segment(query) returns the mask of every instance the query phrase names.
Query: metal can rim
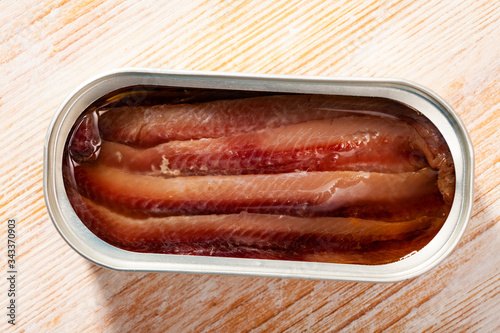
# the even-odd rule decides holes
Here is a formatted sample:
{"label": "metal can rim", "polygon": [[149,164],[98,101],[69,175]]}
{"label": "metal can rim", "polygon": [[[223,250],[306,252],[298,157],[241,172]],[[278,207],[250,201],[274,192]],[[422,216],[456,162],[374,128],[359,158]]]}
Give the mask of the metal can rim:
{"label": "metal can rim", "polygon": [[[45,200],[48,212],[58,232],[75,251],[87,259],[99,265],[117,270],[163,272],[207,273],[296,278],[375,282],[394,282],[412,278],[427,272],[445,259],[456,246],[465,231],[472,212],[474,181],[474,153],[472,143],[464,125],[453,109],[439,96],[426,88],[406,80],[390,78],[346,78],[311,76],[269,75],[195,71],[142,69],[111,70],[85,82],[66,98],[52,119],[45,141],[43,183]],[[81,223],[72,210],[61,182],[62,146],[72,125],[80,113],[97,98],[118,89],[137,84],[247,90],[260,90],[280,92],[321,93],[336,95],[386,97],[412,106],[429,118],[441,131],[451,150],[457,173],[456,195],[450,215],[438,235],[423,249],[413,256],[394,263],[373,266],[365,265],[338,264],[249,259],[201,257],[157,254],[139,254],[118,249],[97,238]]]}

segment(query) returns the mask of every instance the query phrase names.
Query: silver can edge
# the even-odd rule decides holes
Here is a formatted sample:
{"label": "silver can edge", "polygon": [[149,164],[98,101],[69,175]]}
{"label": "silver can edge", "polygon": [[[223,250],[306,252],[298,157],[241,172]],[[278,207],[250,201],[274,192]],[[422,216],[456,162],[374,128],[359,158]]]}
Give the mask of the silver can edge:
{"label": "silver can edge", "polygon": [[[472,211],[474,180],[474,153],[472,143],[464,125],[452,108],[441,98],[429,90],[416,84],[401,79],[357,78],[343,78],[252,74],[148,69],[121,69],[105,73],[85,82],[66,98],[52,119],[45,141],[43,178],[44,196],[48,212],[58,232],[75,251],[90,261],[110,269],[132,271],[202,273],[352,281],[377,282],[396,282],[416,277],[435,267],[451,253],[464,233]],[[430,119],[442,132],[451,150],[457,170],[456,194],[450,215],[443,228],[428,246],[414,256],[394,263],[373,266],[365,265],[336,264],[250,259],[222,258],[133,253],[115,248],[97,238],[81,223],[72,209],[61,182],[61,173],[62,149],[69,130],[80,113],[97,98],[120,88],[135,85],[153,85],[286,92],[335,94],[339,95],[387,97],[410,105],[419,103],[425,110],[417,109]]]}

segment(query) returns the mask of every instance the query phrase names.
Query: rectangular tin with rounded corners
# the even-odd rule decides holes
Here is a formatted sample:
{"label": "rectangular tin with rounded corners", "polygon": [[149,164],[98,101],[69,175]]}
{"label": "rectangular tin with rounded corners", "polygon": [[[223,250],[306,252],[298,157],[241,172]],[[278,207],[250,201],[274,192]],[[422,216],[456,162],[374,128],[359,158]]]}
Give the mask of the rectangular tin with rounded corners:
{"label": "rectangular tin with rounded corners", "polygon": [[[473,199],[474,167],[473,146],[464,125],[450,106],[434,93],[425,88],[403,80],[393,79],[313,77],[183,71],[169,71],[145,69],[126,69],[106,73],[83,84],[65,100],[53,118],[46,138],[44,156],[44,191],[47,208],[53,222],[59,232],[72,248],[89,260],[104,267],[128,271],[171,272],[248,275],[255,276],[377,282],[395,282],[415,277],[433,268],[447,256],[457,244],[465,230],[471,214]],[[96,237],[77,217],[68,199],[63,182],[62,169],[62,159],[67,137],[78,116],[92,103],[103,96],[119,89],[140,85],[270,92],[287,93],[321,94],[386,98],[395,100],[411,107],[425,115],[441,132],[449,146],[455,167],[456,177],[455,196],[450,213],[443,227],[429,244],[415,254],[397,262],[381,265],[362,265],[211,257],[129,252],[115,247]]]}

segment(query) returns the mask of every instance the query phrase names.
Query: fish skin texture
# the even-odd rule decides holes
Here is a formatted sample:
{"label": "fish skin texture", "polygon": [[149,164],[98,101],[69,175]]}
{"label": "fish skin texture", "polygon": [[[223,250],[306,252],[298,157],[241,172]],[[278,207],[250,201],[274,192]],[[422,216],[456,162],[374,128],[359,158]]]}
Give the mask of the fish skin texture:
{"label": "fish skin texture", "polygon": [[[399,159],[401,172],[409,171],[411,167],[422,163],[420,154],[424,154],[428,164],[433,168],[439,170],[438,186],[446,203],[450,205],[453,200],[455,188],[455,178],[453,160],[444,140],[441,135],[430,121],[416,113],[404,112],[393,102],[375,99],[371,102],[354,103],[345,97],[312,95],[277,95],[270,96],[214,101],[202,103],[169,105],[159,105],[143,107],[124,107],[106,110],[96,110],[86,116],[69,143],[69,151],[76,161],[89,161],[97,158],[101,145],[101,135],[104,140],[101,148],[106,148],[106,152],[113,151],[114,155],[104,154],[106,161],[116,166],[141,172],[149,166],[148,172],[161,172],[165,175],[194,174],[202,174],[205,168],[203,161],[213,161],[212,156],[188,155],[178,156],[174,159],[188,159],[201,165],[185,165],[191,170],[176,169],[172,163],[172,159],[159,154],[162,147],[153,148],[156,152],[150,151],[142,152],[141,156],[151,158],[151,164],[145,164],[142,158],[136,157],[130,165],[124,165],[121,156],[131,152],[129,147],[113,145],[105,141],[114,141],[124,143],[133,147],[151,147],[175,140],[193,140],[235,135],[300,123],[313,120],[332,119],[355,115],[369,115],[386,120],[394,120],[409,125],[418,135],[411,135],[410,142],[414,150],[405,150],[404,154],[409,154],[409,159]],[[327,158],[310,157],[310,163],[319,166],[310,170],[345,170],[351,168],[366,171],[391,172],[396,164],[393,155],[383,157],[388,151],[380,151],[381,160],[393,161],[392,165],[381,163],[363,163],[363,158],[359,161],[352,157],[343,165],[338,163],[326,163]],[[286,165],[276,168],[276,172],[287,172],[294,167],[299,170],[305,169],[307,159]],[[238,166],[237,155],[223,161]],[[271,168],[257,168],[253,170],[265,172]],[[234,169],[224,171],[228,174],[236,173]],[[225,172],[221,170],[213,170],[214,174]],[[251,173],[244,169],[240,173]],[[97,114],[100,122],[95,121]]]}
{"label": "fish skin texture", "polygon": [[99,157],[101,163],[130,172],[158,176],[185,176],[211,174],[241,174],[282,173],[298,171],[316,171],[353,170],[395,173],[413,171],[429,166],[423,152],[429,150],[413,128],[404,123],[378,117],[364,116],[351,116],[332,119],[316,120],[248,133],[219,138],[169,142],[147,149],[134,148],[118,143],[103,141]]}
{"label": "fish skin texture", "polygon": [[350,218],[324,217],[301,218],[292,216],[245,213],[222,215],[206,215],[136,218],[124,216],[79,195],[73,190],[69,190],[69,195],[77,213],[87,226],[98,236],[123,249],[130,249],[141,252],[214,255],[220,256],[231,249],[233,257],[236,248],[240,248],[240,255],[244,257],[253,257],[297,260],[310,259],[316,254],[319,258],[323,252],[339,251],[344,252],[343,256],[348,257],[348,251],[356,250],[359,257],[359,244],[365,244],[406,239],[418,232],[429,229],[436,223],[443,222],[434,218],[422,217],[415,220],[399,222],[390,222]]}
{"label": "fish skin texture", "polygon": [[349,114],[345,109],[349,105],[343,101],[337,102],[326,96],[304,95],[281,95],[238,99],[221,100],[202,103],[169,105],[159,105],[143,107],[124,107],[107,110],[100,110],[99,128],[105,140],[119,142],[138,147],[149,147],[169,141],[214,138],[252,132],[258,130],[283,126],[318,119],[332,118]]}
{"label": "fish skin texture", "polygon": [[244,211],[303,216],[322,216],[345,212],[353,214],[357,217],[376,217],[383,212],[393,219],[398,219],[397,215],[392,216],[391,211],[401,210],[401,205],[419,205],[422,200],[435,194],[437,172],[429,168],[414,172],[394,174],[373,173],[353,171],[312,172],[289,173],[273,175],[200,176],[173,178],[162,178],[131,174],[97,164],[93,166],[78,166],[74,168],[77,190],[86,197],[112,208],[128,210],[132,215],[153,216],[215,214],[230,214]]}

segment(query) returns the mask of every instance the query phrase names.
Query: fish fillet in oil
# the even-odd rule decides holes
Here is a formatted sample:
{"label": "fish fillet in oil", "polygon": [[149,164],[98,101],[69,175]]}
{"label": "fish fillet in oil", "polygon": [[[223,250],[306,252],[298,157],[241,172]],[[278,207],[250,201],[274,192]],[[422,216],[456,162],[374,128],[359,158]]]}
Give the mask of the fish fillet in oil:
{"label": "fish fillet in oil", "polygon": [[[435,208],[427,198],[435,199],[437,172],[429,168],[413,172],[393,174],[355,171],[310,172],[254,175],[203,176],[164,178],[131,174],[100,165],[94,166],[78,166],[73,169],[78,191],[88,198],[112,208],[125,210],[134,215],[149,216],[159,216],[239,213],[243,211],[306,216],[343,215],[350,212],[357,217],[377,217],[383,214],[392,219],[406,219],[408,212],[419,209]],[[405,205],[404,214],[399,213],[401,205]]]}
{"label": "fish fillet in oil", "polygon": [[93,105],[77,121],[68,139],[63,166],[63,174],[69,199],[77,215],[89,229],[106,242],[128,251],[210,256],[369,264],[381,264],[399,260],[422,248],[436,235],[449,213],[454,194],[455,183],[453,162],[445,140],[429,120],[407,107],[391,101],[363,99],[359,104],[349,97],[318,95],[277,95],[187,103],[112,107]]}
{"label": "fish fillet in oil", "polygon": [[349,252],[363,253],[360,244],[370,244],[374,242],[393,241],[407,239],[417,232],[428,230],[441,220],[427,217],[421,217],[415,220],[396,222],[335,217],[313,217],[303,218],[284,215],[264,214],[256,214],[244,212],[237,214],[199,215],[139,218],[135,218],[117,213],[77,194],[71,189],[70,194],[77,213],[83,217],[86,225],[109,242],[123,248],[144,252],[215,255],[227,256],[229,250],[239,249],[236,256],[243,257],[253,256],[258,249],[269,258],[291,260],[296,260],[307,257],[319,256],[326,252],[338,251],[346,258]]}
{"label": "fish fillet in oil", "polygon": [[327,97],[310,95],[286,95],[282,96],[269,96],[239,99],[220,100],[202,103],[165,105],[158,105],[147,107],[124,107],[101,111],[99,126],[100,131],[105,140],[119,142],[139,147],[150,147],[167,141],[213,138],[251,132],[262,129],[277,127],[304,122],[310,120],[330,118],[349,114],[345,111],[346,103],[339,103]]}
{"label": "fish fillet in oil", "polygon": [[264,130],[212,139],[204,139],[181,141],[172,141],[147,149],[136,148],[113,142],[103,141],[99,157],[100,163],[134,173],[168,176],[183,176],[213,174],[245,174],[284,173],[296,171],[319,171],[352,170],[397,173],[401,172],[416,171],[428,166],[426,156],[431,154],[425,142],[412,127],[404,123],[378,117],[364,116],[351,116],[332,119],[316,120]]}

